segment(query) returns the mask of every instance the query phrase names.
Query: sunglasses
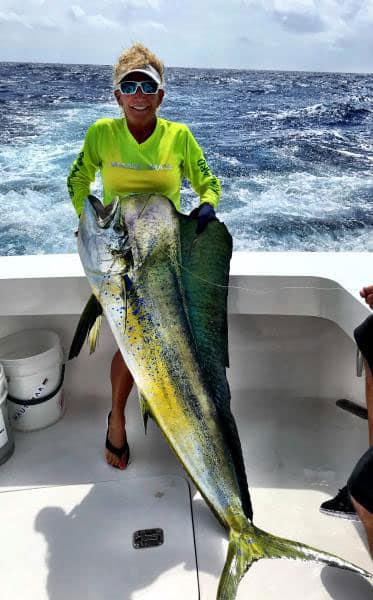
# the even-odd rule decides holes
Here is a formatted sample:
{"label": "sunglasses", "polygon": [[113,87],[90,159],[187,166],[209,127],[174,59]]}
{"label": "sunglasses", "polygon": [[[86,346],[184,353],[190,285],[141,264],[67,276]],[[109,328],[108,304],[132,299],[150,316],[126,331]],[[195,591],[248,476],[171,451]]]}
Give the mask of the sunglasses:
{"label": "sunglasses", "polygon": [[124,80],[119,83],[118,87],[122,94],[128,95],[132,95],[136,93],[138,88],[140,88],[143,94],[156,94],[161,87],[156,82],[151,80],[143,81],[139,82],[135,81]]}

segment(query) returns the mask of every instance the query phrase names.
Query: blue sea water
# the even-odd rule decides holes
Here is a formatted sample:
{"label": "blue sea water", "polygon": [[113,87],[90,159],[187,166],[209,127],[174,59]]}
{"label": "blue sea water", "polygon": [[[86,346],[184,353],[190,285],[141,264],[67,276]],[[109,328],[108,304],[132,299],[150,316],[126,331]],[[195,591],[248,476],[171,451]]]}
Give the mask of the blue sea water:
{"label": "blue sea water", "polygon": [[[166,94],[160,116],[188,124],[204,150],[212,170],[222,180],[223,192],[218,214],[232,232],[235,250],[373,251],[373,75],[168,68]],[[66,175],[82,144],[86,128],[97,119],[106,116],[119,116],[119,110],[113,98],[111,86],[111,68],[107,66],[18,63],[0,63],[0,207],[0,255],[76,252],[76,241],[73,235],[77,220],[66,189]],[[185,213],[198,204],[198,200],[186,182],[182,190],[182,207]],[[100,195],[100,182],[97,178],[95,190]]]}

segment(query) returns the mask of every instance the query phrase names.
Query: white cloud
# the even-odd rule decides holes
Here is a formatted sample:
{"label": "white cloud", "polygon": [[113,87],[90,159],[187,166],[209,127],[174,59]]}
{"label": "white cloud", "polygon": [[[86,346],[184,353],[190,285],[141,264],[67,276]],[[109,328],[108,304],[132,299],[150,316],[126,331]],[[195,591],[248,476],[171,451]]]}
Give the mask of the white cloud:
{"label": "white cloud", "polygon": [[109,29],[116,29],[120,28],[120,24],[116,21],[109,19],[101,14],[88,15],[81,7],[80,5],[72,5],[70,8],[70,13],[74,20],[79,21],[83,26],[96,28]]}
{"label": "white cloud", "polygon": [[141,11],[146,10],[161,11],[161,4],[163,0],[99,0],[98,7],[102,11],[102,4],[106,4],[110,9],[108,10],[125,9],[132,11]]}
{"label": "white cloud", "polygon": [[346,12],[340,19],[338,23],[334,23],[330,28],[330,42],[333,47],[350,52],[359,52],[362,56],[365,62],[371,58],[373,54],[373,39],[372,35],[373,17],[373,0],[367,0],[367,2],[359,2],[358,8],[349,14]]}
{"label": "white cloud", "polygon": [[166,26],[162,23],[154,21],[145,21],[135,25],[134,26],[133,28],[140,32],[142,28],[147,28],[156,30],[164,32],[168,32]]}
{"label": "white cloud", "polygon": [[362,2],[360,7],[358,11],[355,16],[355,22],[364,25],[373,25],[373,0],[367,0],[366,2]]}
{"label": "white cloud", "polygon": [[318,36],[320,43],[336,45],[345,39],[357,38],[365,27],[367,22],[373,24],[373,0],[235,0],[235,3],[253,10],[262,11],[283,29],[295,34],[302,34],[307,33],[314,36]]}
{"label": "white cloud", "polygon": [[121,3],[126,6],[132,8],[138,9],[149,8],[153,10],[157,10],[159,11],[161,7],[161,3],[160,0],[121,0]]}
{"label": "white cloud", "polygon": [[0,24],[3,23],[11,24],[15,25],[19,25],[28,29],[35,29],[39,28],[46,29],[60,29],[60,24],[56,20],[51,17],[43,15],[21,15],[17,13],[13,12],[7,13],[0,13]]}
{"label": "white cloud", "polygon": [[281,12],[291,12],[301,14],[308,13],[312,13],[316,11],[315,4],[313,0],[264,0],[264,6],[270,9]]}
{"label": "white cloud", "polygon": [[87,16],[86,19],[88,24],[96,28],[111,29],[121,29],[121,24],[116,21],[115,21],[108,19],[101,14],[97,14],[95,15]]}
{"label": "white cloud", "polygon": [[326,27],[323,21],[323,16],[317,5],[317,0],[240,0],[242,4],[257,9],[262,10],[268,14],[274,21],[279,23],[284,28],[299,33],[321,31]]}
{"label": "white cloud", "polygon": [[321,16],[312,0],[274,0],[266,2],[267,8],[272,14],[275,19],[285,28],[297,32],[307,32],[322,31],[325,27]]}
{"label": "white cloud", "polygon": [[0,13],[0,24],[1,22],[5,23],[21,25],[27,28],[31,29],[32,27],[26,18],[14,12],[10,12],[8,13]]}
{"label": "white cloud", "polygon": [[33,25],[34,27],[39,26],[46,29],[53,29],[51,30],[59,29],[62,27],[61,26],[57,21],[52,18],[47,16],[43,16],[33,21]]}
{"label": "white cloud", "polygon": [[[167,2],[163,0],[71,0],[67,3],[50,0],[0,0],[0,60],[31,60],[65,62],[84,62],[111,63],[123,48],[138,40],[162,57],[168,65],[181,66],[299,69],[306,70],[356,70],[373,71],[373,0],[229,0],[188,0],[175,0]],[[97,32],[101,32],[110,43],[97,44]]]}
{"label": "white cloud", "polygon": [[70,11],[73,17],[77,20],[86,16],[86,14],[82,8],[78,5],[73,5],[70,7]]}

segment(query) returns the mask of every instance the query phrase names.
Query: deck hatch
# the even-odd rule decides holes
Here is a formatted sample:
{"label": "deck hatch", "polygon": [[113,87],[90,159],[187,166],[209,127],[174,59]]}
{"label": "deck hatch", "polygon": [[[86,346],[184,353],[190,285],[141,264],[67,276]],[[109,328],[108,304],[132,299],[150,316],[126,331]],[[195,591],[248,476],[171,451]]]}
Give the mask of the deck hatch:
{"label": "deck hatch", "polygon": [[149,529],[139,530],[135,531],[133,535],[133,547],[136,549],[143,549],[150,548],[162,545],[164,542],[164,531],[160,528]]}

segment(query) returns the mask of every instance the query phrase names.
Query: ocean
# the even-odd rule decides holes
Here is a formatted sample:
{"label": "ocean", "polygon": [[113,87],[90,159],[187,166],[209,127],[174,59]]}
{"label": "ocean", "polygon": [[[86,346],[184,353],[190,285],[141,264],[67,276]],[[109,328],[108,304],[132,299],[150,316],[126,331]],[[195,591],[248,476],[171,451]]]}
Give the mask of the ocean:
{"label": "ocean", "polygon": [[[373,75],[353,74],[170,68],[167,72],[166,96],[161,109],[161,117],[186,123],[191,129],[204,151],[211,169],[221,180],[223,191],[217,214],[233,235],[235,250],[268,251],[373,251]],[[80,149],[88,126],[97,119],[106,116],[119,117],[119,110],[112,95],[110,66],[22,63],[0,63],[0,207],[0,255],[12,255],[77,252],[73,233],[78,224],[66,188],[66,176],[72,163]],[[186,181],[182,190],[182,211],[189,212],[199,200]],[[98,196],[101,192],[99,176],[92,188]]]}

